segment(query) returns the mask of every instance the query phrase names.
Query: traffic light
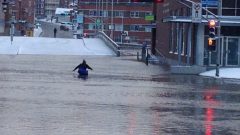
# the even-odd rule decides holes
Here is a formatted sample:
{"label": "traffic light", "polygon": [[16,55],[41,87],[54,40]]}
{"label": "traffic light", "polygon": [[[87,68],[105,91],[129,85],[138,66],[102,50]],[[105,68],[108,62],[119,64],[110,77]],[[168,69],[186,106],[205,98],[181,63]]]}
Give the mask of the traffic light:
{"label": "traffic light", "polygon": [[154,3],[152,2],[157,3],[161,3],[165,1],[163,0],[131,0],[131,2],[151,2]]}
{"label": "traffic light", "polygon": [[216,40],[211,38],[208,38],[208,50],[211,51],[215,51],[216,49]]}
{"label": "traffic light", "polygon": [[209,22],[208,20],[209,30],[209,37],[213,39],[215,38],[216,32],[215,34],[216,25],[216,21],[214,20],[210,20]]}
{"label": "traffic light", "polygon": [[8,6],[8,2],[5,1],[7,0],[4,0],[2,3],[2,5],[3,9],[2,9],[5,14],[7,11]]}

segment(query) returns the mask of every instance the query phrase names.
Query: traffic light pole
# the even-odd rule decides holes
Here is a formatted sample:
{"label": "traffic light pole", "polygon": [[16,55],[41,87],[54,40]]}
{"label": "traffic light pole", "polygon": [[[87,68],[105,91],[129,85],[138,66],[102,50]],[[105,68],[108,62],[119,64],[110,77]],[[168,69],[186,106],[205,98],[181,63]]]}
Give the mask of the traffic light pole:
{"label": "traffic light pole", "polygon": [[[222,15],[222,0],[218,0],[218,16],[217,16],[207,9],[205,8],[201,8],[204,10],[212,15],[214,15],[212,16],[218,20],[217,38],[217,51],[216,66],[216,74],[215,74],[218,78],[219,76],[219,70],[221,58],[220,60],[221,55],[220,57],[221,47],[221,24],[220,19]],[[193,3],[191,4],[196,3],[191,0],[175,0],[178,2],[185,5],[185,6],[189,6],[182,1]]]}
{"label": "traffic light pole", "polygon": [[222,0],[218,0],[219,4],[218,2],[218,22],[217,37],[218,37],[217,44],[217,51],[216,66],[216,76],[219,77],[219,70],[220,64],[221,58],[220,60],[221,45],[221,36],[220,38],[221,34],[221,25],[220,18],[222,15]]}

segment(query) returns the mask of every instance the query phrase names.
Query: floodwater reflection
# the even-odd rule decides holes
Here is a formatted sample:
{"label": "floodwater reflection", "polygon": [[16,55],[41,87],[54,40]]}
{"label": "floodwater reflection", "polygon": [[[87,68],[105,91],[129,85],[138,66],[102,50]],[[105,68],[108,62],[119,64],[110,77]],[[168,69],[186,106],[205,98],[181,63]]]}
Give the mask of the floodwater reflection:
{"label": "floodwater reflection", "polygon": [[204,94],[204,99],[206,102],[205,117],[205,123],[204,121],[205,127],[205,135],[212,135],[212,131],[214,128],[213,122],[214,120],[215,110],[212,108],[215,108],[219,103],[215,98],[217,93],[217,89],[216,87],[212,87],[214,88],[207,89],[205,93]]}

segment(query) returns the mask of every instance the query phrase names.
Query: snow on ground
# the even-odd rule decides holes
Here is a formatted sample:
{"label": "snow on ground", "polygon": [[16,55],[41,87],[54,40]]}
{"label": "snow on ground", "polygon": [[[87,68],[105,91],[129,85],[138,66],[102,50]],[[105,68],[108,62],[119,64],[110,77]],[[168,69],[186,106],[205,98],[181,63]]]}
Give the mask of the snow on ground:
{"label": "snow on ground", "polygon": [[57,55],[115,55],[113,51],[105,45],[103,41],[99,39],[95,38],[75,39],[50,38],[38,37],[14,37],[12,44],[11,45],[10,37],[5,36],[1,36],[0,39],[0,54],[36,54]]}
{"label": "snow on ground", "polygon": [[36,37],[39,37],[42,32],[42,28],[40,27],[36,28],[34,28],[34,35],[32,36]]}
{"label": "snow on ground", "polygon": [[[220,68],[219,73],[219,78],[230,78],[235,79],[233,78],[237,79],[240,79],[240,68]],[[216,70],[211,70],[209,71],[207,71],[199,74],[202,76],[215,77]]]}

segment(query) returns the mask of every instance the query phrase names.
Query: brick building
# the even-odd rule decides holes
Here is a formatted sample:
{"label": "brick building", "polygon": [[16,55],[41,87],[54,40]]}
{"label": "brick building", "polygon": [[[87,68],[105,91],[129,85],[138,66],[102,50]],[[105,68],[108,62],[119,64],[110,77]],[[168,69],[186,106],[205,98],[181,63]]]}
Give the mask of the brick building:
{"label": "brick building", "polygon": [[153,8],[152,3],[133,3],[129,0],[117,0],[119,1],[105,0],[96,1],[88,0],[78,0],[78,12],[83,13],[84,17],[83,29],[84,33],[93,34],[99,30],[103,30],[107,34],[115,41],[118,43],[126,43],[126,42],[130,43],[141,44],[145,41],[151,42],[151,32],[152,28],[148,26],[152,21],[146,21],[145,18],[147,16],[152,15]]}
{"label": "brick building", "polygon": [[[201,10],[202,13],[201,20],[196,21],[195,15],[192,8],[193,7],[191,2],[182,1],[176,2],[179,0],[167,0],[157,6],[157,26],[156,45],[153,49],[155,50],[156,54],[161,56],[167,58],[168,62],[172,64],[185,65],[210,66],[215,66],[217,62],[222,66],[240,66],[240,21],[239,23],[240,15],[240,0],[220,0],[223,1],[219,3],[219,0],[212,0],[215,2],[205,4],[200,2],[202,0],[192,0],[195,2],[200,4],[205,9],[207,9],[213,13],[207,12],[205,10]],[[208,21],[213,19],[220,23],[221,28],[220,41],[219,51],[209,51],[208,48],[208,36],[209,38]],[[219,54],[218,61],[217,60],[217,54]],[[223,13],[219,15],[218,17],[218,13]],[[217,15],[214,18],[214,14]]]}
{"label": "brick building", "polygon": [[32,36],[34,27],[34,14],[35,9],[34,4],[35,4],[35,0],[10,0],[6,1],[8,6],[7,11],[8,12],[4,13],[4,22],[5,24],[4,29],[5,29],[2,35],[9,35],[10,23],[14,23],[15,29],[15,35],[25,35]]}

